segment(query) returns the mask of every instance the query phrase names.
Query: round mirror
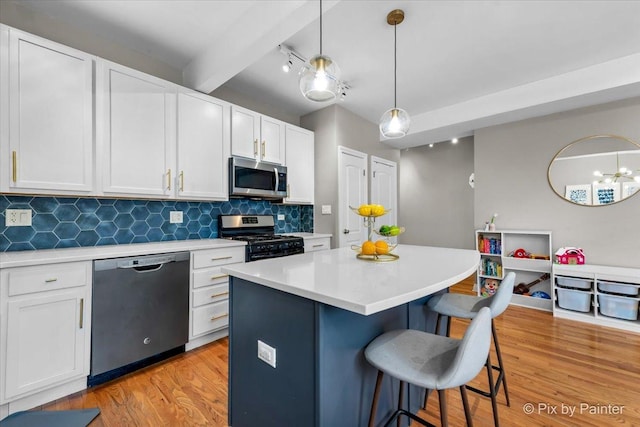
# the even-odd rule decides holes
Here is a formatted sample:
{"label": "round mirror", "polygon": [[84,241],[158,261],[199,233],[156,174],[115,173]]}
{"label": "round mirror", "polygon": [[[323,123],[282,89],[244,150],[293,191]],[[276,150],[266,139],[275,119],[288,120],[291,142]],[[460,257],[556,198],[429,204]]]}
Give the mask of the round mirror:
{"label": "round mirror", "polygon": [[572,203],[589,206],[602,206],[622,201],[640,192],[640,145],[624,137],[609,135],[598,135],[582,138],[571,143],[558,152],[551,162],[548,169],[548,178],[550,186],[557,195]]}

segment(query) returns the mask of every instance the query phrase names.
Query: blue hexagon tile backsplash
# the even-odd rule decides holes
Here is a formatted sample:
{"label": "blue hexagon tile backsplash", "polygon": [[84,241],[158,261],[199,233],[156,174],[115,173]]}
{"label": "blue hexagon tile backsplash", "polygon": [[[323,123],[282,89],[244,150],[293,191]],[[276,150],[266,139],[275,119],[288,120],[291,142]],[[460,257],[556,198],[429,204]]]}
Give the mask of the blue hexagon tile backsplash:
{"label": "blue hexagon tile backsplash", "polygon": [[[92,246],[210,238],[218,238],[218,216],[222,214],[268,214],[276,216],[276,233],[313,232],[313,206],[275,204],[268,201],[258,201],[246,199],[232,199],[226,202],[167,201],[54,197],[39,197],[0,195],[0,252],[71,247],[88,247]],[[32,226],[5,227],[5,209],[32,209]],[[169,211],[183,211],[183,224],[172,224],[169,220]],[[285,216],[285,220],[277,220],[278,213]]]}

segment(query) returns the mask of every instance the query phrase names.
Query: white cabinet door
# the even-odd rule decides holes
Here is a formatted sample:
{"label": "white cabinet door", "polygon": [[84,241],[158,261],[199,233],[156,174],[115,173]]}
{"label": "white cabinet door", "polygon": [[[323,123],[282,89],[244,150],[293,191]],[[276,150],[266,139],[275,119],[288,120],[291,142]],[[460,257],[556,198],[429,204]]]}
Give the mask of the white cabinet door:
{"label": "white cabinet door", "polygon": [[364,241],[368,239],[368,231],[364,224],[364,219],[350,209],[350,207],[358,207],[362,204],[367,204],[367,154],[341,146],[338,146],[338,180],[339,202],[338,247],[342,247],[354,245],[361,245]]}
{"label": "white cabinet door", "polygon": [[93,62],[93,57],[84,53],[47,40],[4,27],[2,53],[2,74],[6,74],[2,82],[3,112],[2,126],[9,128],[8,132],[2,132],[2,148],[0,157],[4,157],[0,182],[0,191],[39,193],[46,194],[87,194],[93,190]]}
{"label": "white cabinet door", "polygon": [[283,122],[266,116],[261,116],[260,160],[262,161],[281,164],[285,161],[285,126]]}
{"label": "white cabinet door", "polygon": [[283,202],[293,204],[314,204],[314,133],[305,129],[290,125],[286,125],[286,150],[287,182],[288,180],[287,189],[288,196]]}
{"label": "white cabinet door", "polygon": [[100,60],[97,92],[98,108],[97,131],[102,160],[99,164],[104,168],[102,175],[102,191],[108,195],[133,195],[145,197],[171,196],[174,192],[176,174],[175,167],[175,156],[176,86],[170,82],[106,61]]}
{"label": "white cabinet door", "polygon": [[7,320],[8,326],[6,342],[6,377],[4,398],[7,399],[60,383],[62,381],[87,374],[84,369],[85,339],[88,339],[88,332],[85,327],[86,312],[88,305],[84,303],[86,291],[84,287],[56,292],[36,293],[23,298],[14,298],[7,303]]}
{"label": "white cabinet door", "polygon": [[178,95],[177,108],[178,113],[177,122],[177,179],[176,186],[178,198],[212,200],[228,200],[227,175],[230,140],[229,135],[229,104],[214,98],[198,93],[185,90],[181,90]]}
{"label": "white cabinet door", "polygon": [[231,150],[233,155],[259,160],[260,158],[260,115],[254,112],[234,105],[231,108]]}

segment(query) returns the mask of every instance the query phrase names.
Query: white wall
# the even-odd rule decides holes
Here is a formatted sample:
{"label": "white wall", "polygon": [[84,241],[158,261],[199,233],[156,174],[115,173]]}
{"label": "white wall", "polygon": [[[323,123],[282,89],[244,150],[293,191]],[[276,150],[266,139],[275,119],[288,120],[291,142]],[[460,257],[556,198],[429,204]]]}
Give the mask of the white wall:
{"label": "white wall", "polygon": [[427,146],[414,147],[401,152],[399,207],[399,223],[409,231],[401,236],[400,243],[421,245],[475,249],[474,224],[474,190],[468,185],[468,179],[474,168],[474,146],[472,137],[460,138],[459,143],[444,142],[436,144],[431,148]]}
{"label": "white wall", "polygon": [[567,144],[582,137],[599,134],[612,134],[624,136],[636,142],[640,142],[640,97],[628,100],[478,130],[475,134],[475,175],[476,179],[474,223],[476,227],[481,227],[495,211],[499,214],[496,222],[498,228],[552,230],[554,250],[563,246],[577,246],[584,249],[587,263],[640,268],[640,196],[635,196],[617,204],[607,206],[589,207],[572,204],[558,197],[549,186],[547,179],[547,168],[554,155]]}

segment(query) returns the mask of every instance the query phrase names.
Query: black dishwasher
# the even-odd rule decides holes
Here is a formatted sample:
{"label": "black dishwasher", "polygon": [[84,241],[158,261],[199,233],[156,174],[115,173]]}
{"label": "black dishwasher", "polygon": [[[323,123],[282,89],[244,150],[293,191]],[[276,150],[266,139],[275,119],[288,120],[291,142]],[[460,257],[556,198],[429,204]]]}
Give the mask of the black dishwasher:
{"label": "black dishwasher", "polygon": [[184,346],[188,340],[189,304],[189,252],[175,253],[100,260],[94,260],[92,306],[91,367],[88,386],[96,385],[184,351]]}

